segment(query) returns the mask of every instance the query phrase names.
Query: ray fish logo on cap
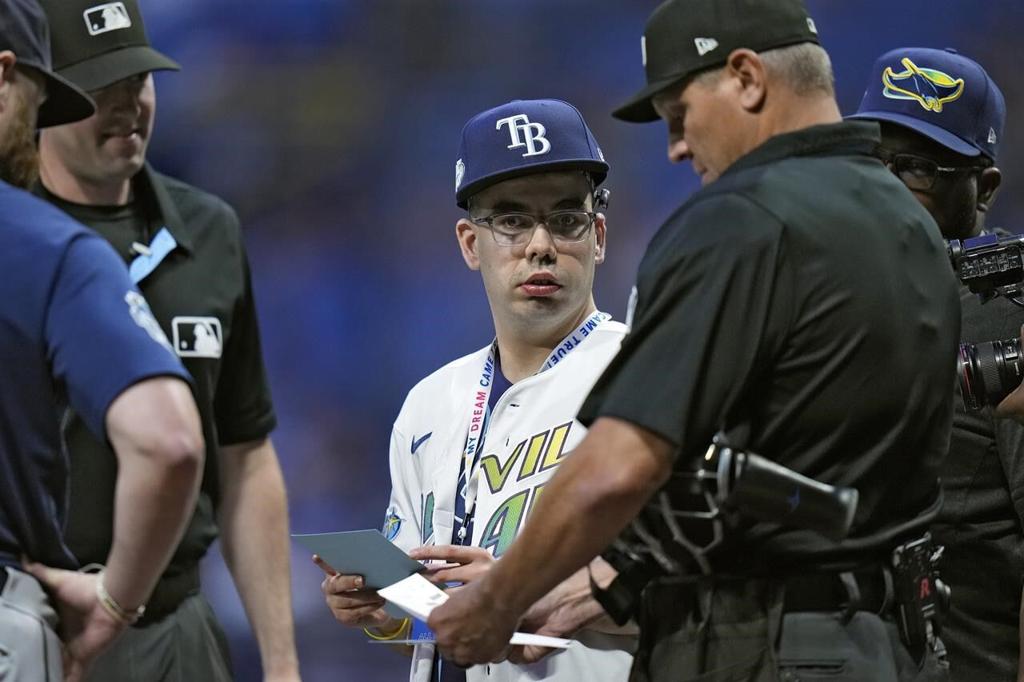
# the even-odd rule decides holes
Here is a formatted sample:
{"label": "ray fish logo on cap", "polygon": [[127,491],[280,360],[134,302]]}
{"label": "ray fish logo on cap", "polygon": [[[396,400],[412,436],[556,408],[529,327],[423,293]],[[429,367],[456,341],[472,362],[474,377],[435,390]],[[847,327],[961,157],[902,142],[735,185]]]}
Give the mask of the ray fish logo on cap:
{"label": "ray fish logo on cap", "polygon": [[[544,125],[538,122],[531,122],[526,114],[519,114],[498,120],[496,124],[496,130],[500,130],[504,126],[508,126],[511,139],[511,144],[506,148],[513,149],[526,147],[528,152],[522,153],[523,157],[542,155],[550,152],[551,144],[545,136],[546,132]],[[539,142],[541,147],[536,147]]]}
{"label": "ray fish logo on cap", "polygon": [[905,70],[898,73],[888,66],[882,73],[883,95],[890,99],[917,101],[924,110],[941,113],[944,105],[960,98],[964,91],[965,81],[961,78],[955,78],[945,73],[934,69],[919,67],[908,58],[904,57],[901,62]]}
{"label": "ray fish logo on cap", "polygon": [[116,30],[132,27],[132,21],[123,2],[114,2],[88,8],[83,14],[89,34],[93,36]]}

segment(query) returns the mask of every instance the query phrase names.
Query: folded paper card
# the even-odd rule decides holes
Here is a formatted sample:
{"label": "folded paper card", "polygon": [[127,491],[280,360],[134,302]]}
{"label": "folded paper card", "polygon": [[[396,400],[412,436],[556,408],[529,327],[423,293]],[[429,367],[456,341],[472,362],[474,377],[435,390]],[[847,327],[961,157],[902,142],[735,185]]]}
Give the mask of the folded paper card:
{"label": "folded paper card", "polygon": [[[363,576],[367,589],[378,589],[391,585],[425,569],[422,564],[410,558],[376,529],[310,534],[296,534],[291,536],[295,541],[319,556],[340,574]],[[406,614],[390,606],[386,612],[395,617],[402,617]]]}
{"label": "folded paper card", "polygon": [[[447,601],[449,595],[427,580],[422,575],[414,574],[390,586],[378,590],[379,594],[391,603],[422,621],[426,621],[433,609]],[[571,640],[519,632],[512,634],[511,645],[533,645],[554,648],[569,648]],[[401,643],[416,643],[416,641],[404,641]]]}
{"label": "folded paper card", "polygon": [[343,574],[363,576],[367,589],[379,589],[391,585],[425,569],[422,564],[410,558],[375,529],[351,531],[313,534],[301,534],[291,535],[294,540],[319,556],[338,572]]}

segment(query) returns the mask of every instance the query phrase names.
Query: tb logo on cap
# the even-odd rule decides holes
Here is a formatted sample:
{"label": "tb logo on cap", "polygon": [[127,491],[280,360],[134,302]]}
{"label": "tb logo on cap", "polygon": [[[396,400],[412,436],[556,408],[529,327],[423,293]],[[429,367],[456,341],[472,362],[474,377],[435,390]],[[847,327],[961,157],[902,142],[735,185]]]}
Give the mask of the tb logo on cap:
{"label": "tb logo on cap", "polygon": [[[514,149],[526,146],[527,151],[521,155],[525,157],[545,154],[549,152],[551,148],[550,142],[545,138],[546,128],[540,123],[530,122],[527,115],[521,114],[497,120],[496,130],[500,130],[504,125],[508,125],[512,144],[508,145],[507,149]],[[539,142],[541,147],[536,147]]]}

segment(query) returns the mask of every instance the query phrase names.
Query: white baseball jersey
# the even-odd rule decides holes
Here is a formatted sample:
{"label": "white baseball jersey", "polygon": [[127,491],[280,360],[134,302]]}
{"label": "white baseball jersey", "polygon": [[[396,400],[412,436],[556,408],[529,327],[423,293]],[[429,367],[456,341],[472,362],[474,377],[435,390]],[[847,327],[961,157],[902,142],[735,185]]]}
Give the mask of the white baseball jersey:
{"label": "white baseball jersey", "polygon": [[[496,402],[489,418],[478,467],[479,474],[473,525],[473,545],[484,547],[499,559],[518,534],[559,462],[581,441],[587,430],[574,418],[586,395],[618,350],[627,327],[607,319],[584,325],[553,351],[551,368],[513,384]],[[491,346],[450,363],[423,380],[411,390],[393,427],[390,455],[392,493],[384,529],[389,539],[405,551],[424,544],[452,544],[457,482],[474,413],[470,406],[480,386],[482,369],[490,354]],[[536,680],[613,682],[627,680],[636,638],[583,631],[569,648],[528,666],[505,663],[476,666],[467,670],[467,682],[499,680],[513,682]],[[429,678],[434,650],[433,644],[416,645],[409,681],[426,682]]]}

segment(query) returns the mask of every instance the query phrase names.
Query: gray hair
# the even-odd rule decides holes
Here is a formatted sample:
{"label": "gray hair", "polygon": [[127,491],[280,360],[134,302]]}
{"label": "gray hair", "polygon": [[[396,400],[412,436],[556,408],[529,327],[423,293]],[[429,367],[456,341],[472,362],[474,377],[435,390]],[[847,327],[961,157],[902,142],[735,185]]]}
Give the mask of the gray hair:
{"label": "gray hair", "polygon": [[[809,42],[763,51],[758,54],[770,75],[786,83],[797,95],[804,96],[819,93],[835,97],[834,78],[830,59],[826,51],[819,45]],[[724,71],[722,67],[701,74],[694,80],[706,86],[713,85],[721,76]]]}

